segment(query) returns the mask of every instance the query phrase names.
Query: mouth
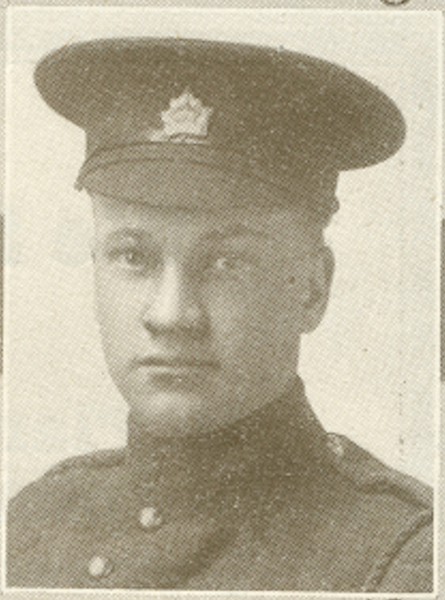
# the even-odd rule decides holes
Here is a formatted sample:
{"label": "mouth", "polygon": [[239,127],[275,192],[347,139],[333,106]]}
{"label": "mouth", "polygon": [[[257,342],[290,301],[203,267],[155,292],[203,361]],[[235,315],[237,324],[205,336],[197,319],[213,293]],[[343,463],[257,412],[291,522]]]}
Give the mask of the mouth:
{"label": "mouth", "polygon": [[219,362],[213,360],[176,356],[167,357],[152,356],[148,357],[144,357],[137,362],[139,368],[146,370],[151,385],[157,389],[169,392],[195,392],[202,389],[209,384],[209,378],[213,378],[220,368]]}
{"label": "mouth", "polygon": [[198,370],[217,370],[221,367],[218,362],[213,360],[193,358],[189,357],[177,356],[167,357],[151,356],[149,357],[144,357],[137,361],[139,366],[143,366],[151,368],[155,370],[174,372],[174,371],[183,372]]}

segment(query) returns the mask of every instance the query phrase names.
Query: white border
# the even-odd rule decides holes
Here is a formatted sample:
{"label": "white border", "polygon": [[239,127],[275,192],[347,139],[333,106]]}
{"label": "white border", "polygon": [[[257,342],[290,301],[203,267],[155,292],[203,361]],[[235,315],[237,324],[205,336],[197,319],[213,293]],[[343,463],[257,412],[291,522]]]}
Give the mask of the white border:
{"label": "white border", "polygon": [[[2,422],[3,442],[1,449],[3,458],[1,506],[0,591],[1,595],[22,595],[27,599],[48,595],[99,596],[107,597],[123,594],[127,599],[132,596],[139,597],[143,594],[153,597],[185,597],[192,596],[197,598],[216,597],[226,598],[244,596],[250,598],[282,597],[335,599],[342,598],[411,598],[426,599],[439,598],[439,580],[440,576],[439,551],[443,543],[440,538],[441,477],[441,466],[440,453],[441,445],[440,346],[440,312],[441,306],[440,283],[441,273],[440,248],[443,193],[442,188],[443,167],[437,171],[437,219],[436,238],[438,247],[437,274],[438,289],[437,294],[437,321],[438,335],[436,368],[437,378],[435,410],[436,425],[435,440],[436,451],[434,496],[435,518],[434,526],[435,534],[434,555],[435,553],[434,588],[433,593],[367,593],[292,591],[222,591],[212,590],[204,591],[182,590],[141,590],[118,588],[110,590],[102,588],[69,589],[63,588],[7,588],[5,563],[6,535],[7,462],[6,453],[8,434],[6,392],[2,404]],[[315,8],[308,6],[297,8],[276,2],[277,6],[261,7],[255,8],[255,3],[247,2],[250,6],[242,8],[229,6],[189,6],[171,5],[167,0],[168,6],[140,4],[137,0],[130,4],[119,2],[100,4],[86,0],[82,2],[58,4],[49,0],[30,6],[20,2],[15,2],[10,5],[31,10],[35,8],[42,10],[84,8],[94,6],[95,10],[121,7],[164,12],[172,12],[178,10],[186,12],[196,12],[217,11],[222,13],[227,10],[245,12],[253,9],[263,13],[281,9],[293,12],[330,13],[347,12],[380,14],[398,9],[411,14],[420,14],[426,11],[441,14],[440,31],[442,40],[444,40],[444,28],[443,23],[445,6],[441,6],[442,0],[427,2],[427,8],[411,9],[409,3],[398,6],[360,9],[355,7]],[[443,94],[439,96],[439,111],[438,126],[443,135],[438,138],[438,160],[442,166],[443,159],[444,119],[444,61],[442,44],[439,54],[439,84]],[[7,335],[8,295],[5,289],[4,314],[4,328],[5,332],[4,355],[7,356]],[[11,27],[10,12],[6,12],[4,48],[7,42]],[[5,121],[5,156],[7,156],[9,135],[7,118]],[[5,198],[8,199],[8,169],[6,160],[5,169]],[[5,103],[7,116],[9,104],[11,101],[6,84]],[[349,4],[360,4],[360,0],[350,0]],[[4,382],[4,390],[8,389],[6,376]],[[309,0],[300,0],[306,4],[314,4]],[[7,236],[7,221],[5,221],[5,240]],[[8,249],[5,244],[5,258]],[[5,202],[5,215],[8,208]],[[4,278],[7,280],[7,269]]]}

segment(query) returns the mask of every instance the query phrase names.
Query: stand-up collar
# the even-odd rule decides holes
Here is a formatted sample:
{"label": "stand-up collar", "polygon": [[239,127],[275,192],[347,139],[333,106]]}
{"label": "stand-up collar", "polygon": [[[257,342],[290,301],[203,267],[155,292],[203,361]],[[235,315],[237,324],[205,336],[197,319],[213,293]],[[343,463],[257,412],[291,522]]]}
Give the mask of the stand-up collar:
{"label": "stand-up collar", "polygon": [[304,475],[324,461],[326,453],[326,434],[310,407],[306,398],[301,380],[297,379],[289,392],[227,428],[213,431],[202,437],[188,437],[176,439],[162,439],[152,436],[149,431],[130,414],[129,421],[128,462],[132,486],[140,502],[161,508],[163,513],[196,511],[222,501],[230,496],[230,503],[238,504],[242,496],[254,485],[266,490],[276,478]]}

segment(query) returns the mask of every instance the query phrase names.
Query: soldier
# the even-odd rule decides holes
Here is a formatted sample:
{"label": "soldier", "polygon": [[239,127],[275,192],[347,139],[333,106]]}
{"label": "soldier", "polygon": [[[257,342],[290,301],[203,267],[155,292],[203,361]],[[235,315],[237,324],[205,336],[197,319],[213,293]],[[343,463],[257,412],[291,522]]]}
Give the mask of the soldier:
{"label": "soldier", "polygon": [[95,228],[94,263],[98,318],[110,374],[129,407],[127,447],[66,460],[23,490],[11,502],[7,535],[7,584],[12,587],[219,590],[278,590],[371,592],[427,592],[433,590],[431,489],[389,468],[344,437],[326,433],[312,411],[296,371],[301,336],[317,328],[328,301],[335,260],[322,234],[337,206],[335,192],[339,171],[374,165],[397,152],[405,136],[404,118],[392,101],[372,84],[336,65],[296,53],[228,43],[150,39],[112,39],[67,46],[45,57],[36,68],[35,82],[46,103],[87,132],[87,154],[76,184],[92,198]]}

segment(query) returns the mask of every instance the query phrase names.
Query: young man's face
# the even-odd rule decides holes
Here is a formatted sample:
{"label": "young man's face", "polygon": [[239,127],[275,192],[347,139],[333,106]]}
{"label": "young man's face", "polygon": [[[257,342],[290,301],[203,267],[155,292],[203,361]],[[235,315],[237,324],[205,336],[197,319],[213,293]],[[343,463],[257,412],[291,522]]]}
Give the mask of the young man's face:
{"label": "young man's face", "polygon": [[93,196],[95,220],[95,272],[98,315],[106,358],[112,378],[134,413],[156,435],[168,437],[202,433],[231,424],[282,394],[295,377],[300,336],[316,327],[325,309],[332,269],[331,257],[303,212],[297,209],[226,209],[216,212],[153,207],[144,203],[129,203]]}

